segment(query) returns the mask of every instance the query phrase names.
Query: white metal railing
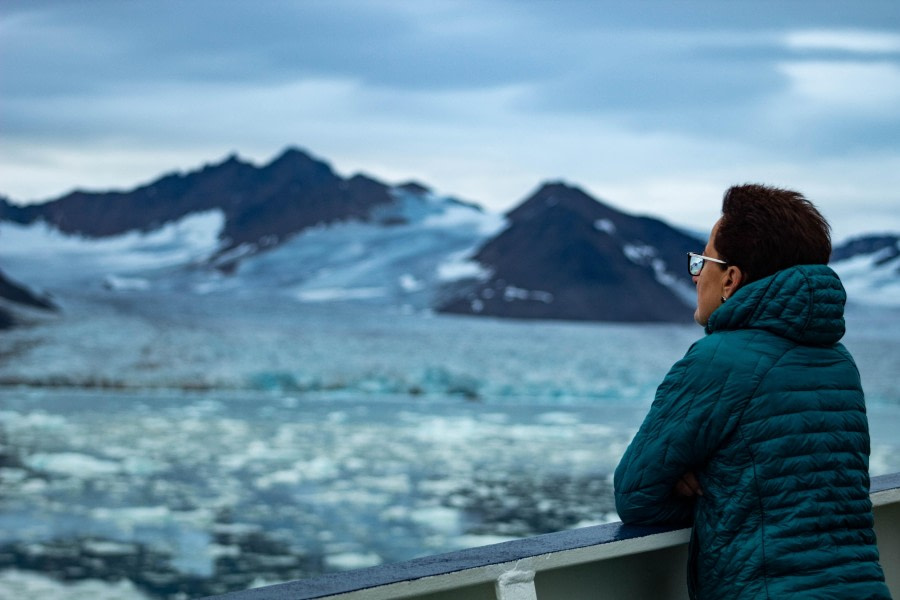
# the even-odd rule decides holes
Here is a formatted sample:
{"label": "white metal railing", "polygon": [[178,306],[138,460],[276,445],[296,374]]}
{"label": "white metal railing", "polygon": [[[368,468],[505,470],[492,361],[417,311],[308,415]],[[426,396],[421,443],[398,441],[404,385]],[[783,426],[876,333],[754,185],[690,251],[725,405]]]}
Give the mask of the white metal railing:
{"label": "white metal railing", "polygon": [[[215,596],[221,600],[310,600],[314,599],[361,600],[415,599],[423,600],[595,600],[628,598],[687,599],[686,570],[689,529],[626,526],[619,522],[538,536],[399,563],[340,573]],[[871,490],[881,562],[894,597],[900,598],[900,473],[873,478]]]}

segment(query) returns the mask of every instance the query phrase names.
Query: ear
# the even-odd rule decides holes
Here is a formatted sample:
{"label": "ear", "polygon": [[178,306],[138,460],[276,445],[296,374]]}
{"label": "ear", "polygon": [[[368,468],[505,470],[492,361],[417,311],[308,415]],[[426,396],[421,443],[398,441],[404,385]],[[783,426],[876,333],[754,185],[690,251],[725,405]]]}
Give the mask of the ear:
{"label": "ear", "polygon": [[738,266],[730,265],[725,268],[722,281],[723,285],[723,298],[729,298],[739,289],[744,278],[744,274]]}

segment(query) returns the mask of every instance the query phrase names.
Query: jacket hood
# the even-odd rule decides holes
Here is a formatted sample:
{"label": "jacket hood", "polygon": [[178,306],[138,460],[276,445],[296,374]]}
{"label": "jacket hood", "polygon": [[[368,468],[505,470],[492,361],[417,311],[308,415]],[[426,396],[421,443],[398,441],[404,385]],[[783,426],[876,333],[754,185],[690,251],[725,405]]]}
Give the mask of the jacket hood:
{"label": "jacket hood", "polygon": [[706,332],[740,329],[763,329],[804,345],[828,346],[837,343],[845,334],[844,309],[846,293],[837,274],[826,265],[800,265],[786,269],[742,287],[726,302],[713,312],[706,327]]}

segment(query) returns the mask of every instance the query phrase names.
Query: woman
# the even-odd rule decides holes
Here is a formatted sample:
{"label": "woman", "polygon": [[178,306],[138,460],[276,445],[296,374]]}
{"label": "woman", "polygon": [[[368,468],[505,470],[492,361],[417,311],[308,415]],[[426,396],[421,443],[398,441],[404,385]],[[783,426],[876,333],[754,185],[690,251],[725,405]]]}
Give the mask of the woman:
{"label": "woman", "polygon": [[703,255],[689,254],[689,269],[697,289],[696,320],[707,332],[670,371],[658,389],[654,404],[615,472],[616,507],[625,524],[693,524],[688,574],[690,597],[702,599],[776,598],[889,599],[873,531],[868,472],[869,436],[862,389],[855,362],[839,341],[844,332],[844,288],[827,264],[831,251],[829,225],[813,205],[797,192],[756,185],[729,188]]}

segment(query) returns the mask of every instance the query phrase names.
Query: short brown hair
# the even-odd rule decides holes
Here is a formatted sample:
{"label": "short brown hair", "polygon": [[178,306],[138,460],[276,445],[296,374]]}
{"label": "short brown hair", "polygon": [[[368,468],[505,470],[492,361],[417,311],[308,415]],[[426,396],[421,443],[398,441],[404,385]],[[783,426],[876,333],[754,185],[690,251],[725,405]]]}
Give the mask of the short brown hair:
{"label": "short brown hair", "polygon": [[803,264],[827,264],[831,254],[830,225],[813,204],[798,192],[756,184],[747,184],[729,188],[723,198],[722,215],[714,242],[716,250],[725,261],[740,268],[744,275],[742,285],[768,276],[788,267]]}

